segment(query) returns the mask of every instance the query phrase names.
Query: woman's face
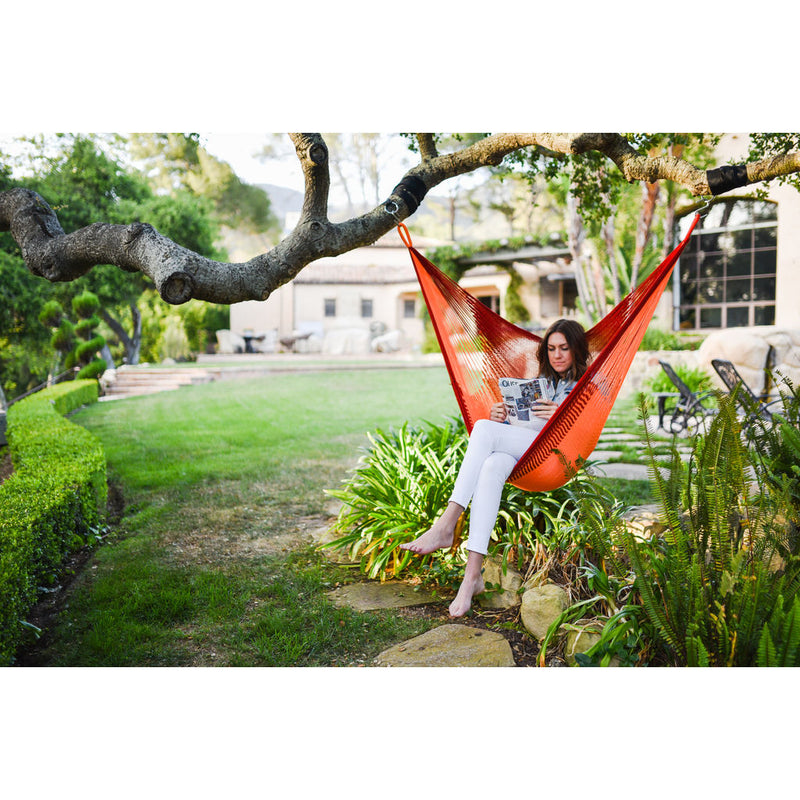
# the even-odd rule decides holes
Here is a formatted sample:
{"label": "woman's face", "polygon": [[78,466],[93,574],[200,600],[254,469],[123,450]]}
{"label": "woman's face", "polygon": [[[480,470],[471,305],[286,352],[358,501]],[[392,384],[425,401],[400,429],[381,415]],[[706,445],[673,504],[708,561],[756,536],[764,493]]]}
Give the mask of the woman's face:
{"label": "woman's face", "polygon": [[547,351],[548,359],[552,368],[559,374],[563,374],[569,370],[573,364],[573,356],[564,334],[559,332],[555,332],[550,335],[547,344]]}

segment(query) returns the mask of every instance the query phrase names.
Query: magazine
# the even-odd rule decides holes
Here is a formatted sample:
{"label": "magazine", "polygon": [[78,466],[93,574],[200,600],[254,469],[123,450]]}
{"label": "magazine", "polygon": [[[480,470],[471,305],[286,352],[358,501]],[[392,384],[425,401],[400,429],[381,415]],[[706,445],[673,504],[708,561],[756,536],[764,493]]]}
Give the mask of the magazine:
{"label": "magazine", "polygon": [[544,421],[536,417],[531,413],[532,407],[538,400],[552,400],[554,396],[554,388],[552,382],[546,378],[521,379],[517,378],[502,377],[498,379],[499,388],[507,411],[507,421],[512,424],[538,428],[542,427]]}

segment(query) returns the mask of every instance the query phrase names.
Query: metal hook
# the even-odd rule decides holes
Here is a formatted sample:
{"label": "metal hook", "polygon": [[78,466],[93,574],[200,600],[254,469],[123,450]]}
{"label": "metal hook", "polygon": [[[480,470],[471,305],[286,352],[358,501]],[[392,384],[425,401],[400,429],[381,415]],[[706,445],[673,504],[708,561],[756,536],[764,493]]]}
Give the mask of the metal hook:
{"label": "metal hook", "polygon": [[[399,226],[402,222],[398,215],[399,209],[399,205],[395,202],[397,201],[389,200],[384,203],[384,207],[387,213],[391,215],[394,218]],[[389,207],[393,205],[393,209]]]}
{"label": "metal hook", "polygon": [[704,202],[706,203],[699,208],[696,212],[700,218],[704,218],[710,211],[713,206],[712,198],[708,200]]}

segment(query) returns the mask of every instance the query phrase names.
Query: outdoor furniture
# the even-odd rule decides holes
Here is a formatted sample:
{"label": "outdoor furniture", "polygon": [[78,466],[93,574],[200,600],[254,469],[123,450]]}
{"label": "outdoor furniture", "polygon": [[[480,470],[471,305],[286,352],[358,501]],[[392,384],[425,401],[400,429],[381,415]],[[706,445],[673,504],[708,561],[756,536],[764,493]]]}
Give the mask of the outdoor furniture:
{"label": "outdoor furniture", "polygon": [[298,342],[308,339],[313,334],[312,330],[304,333],[295,333],[290,336],[281,337],[279,341],[282,347],[289,352],[296,352]]}
{"label": "outdoor furniture", "polygon": [[[244,353],[253,353],[257,352],[257,346],[263,340],[264,336],[263,334],[255,334],[251,332],[246,332],[242,334],[245,345]],[[255,346],[253,342],[257,343]]]}
{"label": "outdoor furniture", "polygon": [[245,340],[240,336],[227,329],[221,329],[216,331],[216,336],[218,345],[217,352],[221,354],[226,354],[243,353],[245,350]]}
{"label": "outdoor furniture", "polygon": [[743,418],[742,426],[745,430],[758,421],[772,423],[773,415],[771,408],[782,402],[780,397],[770,400],[756,394],[740,375],[732,362],[722,359],[713,359],[711,363],[737,404],[737,409]]}
{"label": "outdoor furniture", "polygon": [[[678,391],[676,394],[670,393],[656,393],[659,400],[659,426],[670,433],[677,434],[685,431],[693,435],[701,428],[708,417],[713,416],[717,413],[717,409],[713,407],[707,407],[703,404],[705,400],[714,396],[714,391],[696,393],[690,390],[668,362],[659,359],[660,365]],[[674,405],[666,407],[670,397],[676,398]]]}
{"label": "outdoor furniture", "polygon": [[668,410],[667,407],[669,400],[673,399],[680,398],[680,393],[676,392],[653,392],[652,395],[657,401],[658,427],[666,431],[667,429],[664,424],[664,420]]}

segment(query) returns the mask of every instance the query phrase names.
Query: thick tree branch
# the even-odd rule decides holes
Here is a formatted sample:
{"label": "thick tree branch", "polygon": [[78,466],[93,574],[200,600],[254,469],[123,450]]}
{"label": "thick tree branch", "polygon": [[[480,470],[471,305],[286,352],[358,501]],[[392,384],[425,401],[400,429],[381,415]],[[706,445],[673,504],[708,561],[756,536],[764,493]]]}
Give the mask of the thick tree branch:
{"label": "thick tree branch", "polygon": [[[485,167],[499,165],[508,154],[529,147],[555,154],[579,154],[594,150],[610,158],[629,182],[668,180],[687,188],[695,197],[711,194],[707,172],[676,156],[640,156],[623,136],[613,133],[497,133],[451,154],[438,154],[432,134],[417,134],[422,161],[405,174],[385,202],[365,214],[338,224],[327,219],[330,182],[328,149],[320,133],[290,134],[304,172],[305,196],[300,220],[296,228],[271,250],[245,263],[221,263],[203,257],[172,242],[147,224],[113,225],[97,223],[66,235],[53,211],[42,197],[24,188],[0,192],[0,230],[10,230],[21,249],[28,270],[51,281],[71,281],[98,264],[110,263],[129,271],[140,271],[152,280],[163,299],[176,305],[192,298],[226,304],[254,299],[262,300],[296,276],[304,266],[324,256],[334,256],[374,242],[415,211],[427,192],[447,179]],[[800,153],[795,152],[757,162],[736,170],[737,179],[747,185],[800,171]]]}
{"label": "thick tree branch", "polygon": [[424,161],[435,157],[438,155],[434,137],[432,133],[418,133],[417,138],[421,159]]}

